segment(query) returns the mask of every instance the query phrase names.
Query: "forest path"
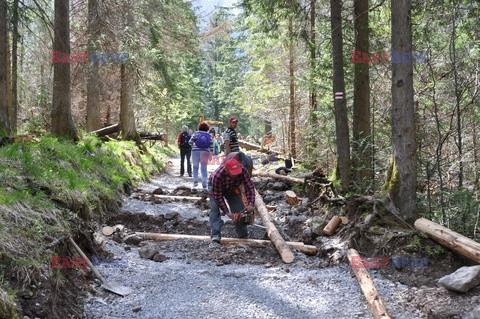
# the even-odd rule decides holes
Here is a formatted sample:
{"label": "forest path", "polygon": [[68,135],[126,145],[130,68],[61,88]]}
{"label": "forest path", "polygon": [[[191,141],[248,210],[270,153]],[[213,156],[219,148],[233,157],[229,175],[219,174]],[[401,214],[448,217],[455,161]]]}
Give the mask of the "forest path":
{"label": "forest path", "polygon": [[[122,267],[98,267],[108,281],[118,282],[133,288],[133,293],[123,298],[96,287],[95,292],[87,298],[84,309],[84,318],[179,318],[233,318],[293,318],[297,319],[330,318],[372,318],[355,276],[347,263],[325,268],[325,263],[317,256],[307,256],[296,252],[293,264],[284,264],[273,247],[255,247],[243,245],[231,246],[222,246],[214,243],[189,240],[180,240],[173,242],[145,242],[141,244],[155,249],[168,258],[162,262],[139,258],[139,247],[116,242],[108,238],[104,247],[121,261]],[[171,233],[209,234],[208,216],[190,203],[178,202],[157,204],[127,197],[116,222],[122,222],[135,230],[151,230],[159,216],[167,216],[161,230]],[[374,281],[392,318],[419,318],[418,314],[410,313],[398,297],[408,288],[373,274]],[[170,192],[180,186],[192,187],[192,178],[179,177],[179,159],[174,157],[165,172],[147,184],[141,185],[142,191],[150,192],[158,188]],[[226,218],[223,236],[234,237],[233,224]],[[250,238],[262,238],[262,230],[251,229]],[[211,172],[216,167],[208,167]]]}

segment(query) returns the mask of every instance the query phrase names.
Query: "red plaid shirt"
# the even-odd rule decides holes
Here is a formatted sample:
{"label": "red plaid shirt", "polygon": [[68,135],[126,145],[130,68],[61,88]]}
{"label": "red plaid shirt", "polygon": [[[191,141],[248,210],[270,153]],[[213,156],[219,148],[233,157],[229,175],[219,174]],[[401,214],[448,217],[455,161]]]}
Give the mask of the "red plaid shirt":
{"label": "red plaid shirt", "polygon": [[246,169],[242,165],[242,173],[235,176],[229,176],[226,170],[226,167],[222,165],[218,168],[211,174],[209,178],[209,182],[213,189],[212,195],[215,201],[221,210],[222,210],[226,215],[229,211],[223,196],[230,194],[234,194],[236,189],[243,183],[245,186],[247,198],[247,206],[254,206],[255,202],[255,191],[254,186]]}

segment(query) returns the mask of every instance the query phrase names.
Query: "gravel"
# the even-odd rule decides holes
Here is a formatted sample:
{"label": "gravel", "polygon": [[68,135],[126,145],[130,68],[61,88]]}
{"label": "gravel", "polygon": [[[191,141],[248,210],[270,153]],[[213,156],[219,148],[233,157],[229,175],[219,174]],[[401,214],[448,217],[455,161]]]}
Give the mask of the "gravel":
{"label": "gravel", "polygon": [[[83,318],[166,318],[171,319],[200,318],[257,318],[261,319],[274,318],[372,318],[364,296],[353,273],[347,263],[325,268],[325,262],[317,256],[305,256],[296,252],[295,262],[289,265],[283,263],[273,247],[222,246],[214,243],[185,240],[158,243],[144,242],[139,245],[155,245],[160,253],[168,258],[162,262],[139,258],[138,247],[107,240],[105,248],[121,261],[114,267],[98,267],[108,282],[116,282],[133,288],[133,294],[123,297],[104,291],[97,282],[85,302]],[[423,318],[420,313],[407,306],[408,301],[399,301],[406,290],[406,286],[389,281],[376,272],[371,272],[378,290],[388,311],[392,318]],[[204,220],[192,204],[184,203],[153,204],[127,198],[123,209],[135,213],[143,212],[158,217],[159,212],[176,211],[180,214],[179,218]],[[150,184],[141,187],[150,191],[156,188],[171,190],[188,182],[168,174],[164,174]]]}

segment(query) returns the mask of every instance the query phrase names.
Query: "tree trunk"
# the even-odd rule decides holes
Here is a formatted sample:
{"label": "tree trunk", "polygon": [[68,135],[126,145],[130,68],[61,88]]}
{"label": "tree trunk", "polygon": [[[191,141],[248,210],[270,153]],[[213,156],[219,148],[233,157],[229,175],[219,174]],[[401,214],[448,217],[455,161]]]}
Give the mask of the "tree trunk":
{"label": "tree trunk", "polygon": [[18,0],[14,0],[13,5],[13,28],[12,51],[12,115],[11,130],[13,134],[17,133],[18,104],[18,88],[17,90],[18,75],[17,71],[18,67],[18,52],[17,54],[18,42]]}
{"label": "tree trunk", "polygon": [[452,34],[451,45],[451,58],[453,66],[454,76],[454,83],[456,102],[457,128],[457,145],[459,160],[458,183],[459,188],[463,187],[463,178],[464,172],[463,158],[462,135],[462,127],[461,116],[462,114],[460,105],[462,92],[459,87],[458,78],[458,72],[455,40],[456,42],[456,30],[457,26],[456,23],[456,19],[458,7],[458,3],[456,1],[455,4],[453,18]]}
{"label": "tree trunk", "polygon": [[[393,202],[399,209],[403,216],[412,219],[416,216],[416,201],[417,167],[415,113],[413,99],[413,67],[412,63],[392,63],[392,133],[394,162],[398,173],[398,186],[388,190]],[[411,0],[392,0],[392,5],[391,9],[392,17],[392,51],[404,53],[412,53],[411,12]]]}
{"label": "tree trunk", "polygon": [[7,134],[11,131],[10,130],[8,108],[8,93],[7,86],[8,88],[7,65],[7,52],[8,48],[7,33],[7,4],[6,0],[0,0],[0,134],[4,133]]}
{"label": "tree trunk", "polygon": [[[52,104],[52,110],[51,114],[52,124],[51,130],[54,135],[61,136],[67,136],[76,141],[78,138],[71,114],[71,93],[70,70],[70,63],[54,63],[53,93]],[[53,51],[60,51],[67,59],[70,55],[70,39],[69,16],[69,1],[61,0],[55,0],[55,7],[54,36]]]}
{"label": "tree trunk", "polygon": [[350,157],[349,134],[348,115],[346,103],[343,64],[343,42],[341,18],[342,4],[341,0],[330,0],[331,8],[331,21],[332,43],[333,75],[333,94],[339,92],[343,93],[343,98],[334,100],[336,131],[336,139],[339,173],[343,192],[349,188],[350,178]]}
{"label": "tree trunk", "polygon": [[296,136],[295,129],[296,131],[295,122],[295,92],[294,69],[294,53],[293,26],[293,22],[291,17],[289,23],[289,67],[290,89],[290,115],[289,119],[290,123],[290,153],[293,158],[296,158]]}
{"label": "tree trunk", "polygon": [[[354,175],[355,181],[361,191],[365,191],[372,176],[371,171],[372,161],[372,146],[370,137],[371,133],[370,126],[370,98],[369,75],[369,63],[354,63],[354,93],[353,116],[353,159]],[[355,51],[369,53],[368,5],[368,0],[354,0],[354,25],[356,37],[355,38]]]}
{"label": "tree trunk", "polygon": [[[94,131],[101,128],[100,107],[100,86],[99,67],[99,63],[88,63],[87,90],[86,122],[86,128],[87,132]],[[88,0],[88,52],[94,52],[98,50],[99,23],[98,18],[99,20],[98,4],[97,0]]]}
{"label": "tree trunk", "polygon": [[121,66],[121,96],[120,115],[120,119],[121,135],[123,139],[128,140],[139,140],[139,137],[136,131],[134,114],[132,102],[134,89],[132,80],[131,75],[130,67],[123,64]]}
{"label": "tree trunk", "polygon": [[12,105],[13,99],[12,92],[11,61],[11,55],[10,46],[9,33],[7,30],[7,66],[6,64],[7,72],[7,101],[9,129],[9,133],[12,134],[13,118],[13,103]]}
{"label": "tree trunk", "polygon": [[[316,76],[316,43],[315,25],[316,13],[315,7],[316,5],[316,0],[310,0],[310,48],[311,70],[311,77],[310,82],[311,80],[310,86],[311,84],[310,100],[311,110],[315,112],[317,109],[317,98],[316,87],[314,83]],[[317,122],[316,113],[312,117],[312,122],[314,126]]]}
{"label": "tree trunk", "polygon": [[266,136],[271,137],[272,135],[272,125],[271,121],[267,120],[264,120],[265,135],[268,135]]}

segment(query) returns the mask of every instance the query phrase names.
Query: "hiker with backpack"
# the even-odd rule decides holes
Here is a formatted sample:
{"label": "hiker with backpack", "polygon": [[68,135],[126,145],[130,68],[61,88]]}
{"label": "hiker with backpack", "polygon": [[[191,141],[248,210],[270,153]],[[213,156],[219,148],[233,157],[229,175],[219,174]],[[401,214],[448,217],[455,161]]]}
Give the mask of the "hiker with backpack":
{"label": "hiker with backpack", "polygon": [[200,167],[202,178],[202,185],[203,189],[207,189],[207,167],[211,152],[213,141],[211,134],[209,132],[209,125],[205,122],[201,122],[198,126],[198,130],[190,139],[189,143],[192,147],[193,173],[194,184],[193,187],[196,187],[198,184],[198,172]]}
{"label": "hiker with backpack", "polygon": [[180,150],[181,161],[180,172],[180,176],[183,177],[185,171],[184,166],[185,157],[187,161],[187,171],[190,178],[192,175],[192,170],[190,161],[191,153],[192,148],[189,142],[191,138],[191,134],[187,133],[189,129],[188,126],[184,125],[182,128],[182,133],[179,134],[177,141],[178,146]]}

